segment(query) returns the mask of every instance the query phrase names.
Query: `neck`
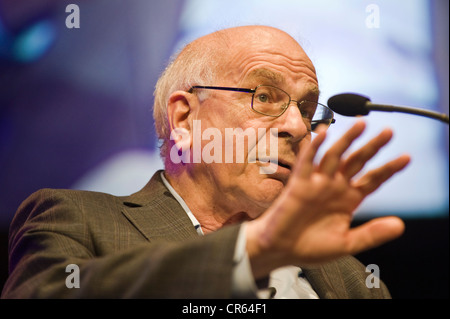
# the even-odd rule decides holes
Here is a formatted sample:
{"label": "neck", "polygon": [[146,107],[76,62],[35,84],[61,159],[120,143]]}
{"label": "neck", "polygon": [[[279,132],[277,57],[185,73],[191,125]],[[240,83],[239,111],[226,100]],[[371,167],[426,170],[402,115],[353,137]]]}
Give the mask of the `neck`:
{"label": "neck", "polygon": [[179,194],[201,225],[202,229],[205,234],[215,231],[227,225],[236,224],[250,219],[245,210],[235,209],[243,206],[237,205],[237,199],[226,196],[227,192],[223,192],[218,189],[216,184],[209,182],[208,178],[197,172],[191,172],[187,169],[167,169],[166,166],[165,177],[177,193]]}

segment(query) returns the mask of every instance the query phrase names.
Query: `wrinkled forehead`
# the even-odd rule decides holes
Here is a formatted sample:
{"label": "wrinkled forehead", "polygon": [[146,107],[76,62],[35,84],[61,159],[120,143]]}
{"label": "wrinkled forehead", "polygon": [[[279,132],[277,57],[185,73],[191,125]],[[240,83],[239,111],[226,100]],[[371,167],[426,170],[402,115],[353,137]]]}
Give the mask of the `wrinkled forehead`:
{"label": "wrinkled forehead", "polygon": [[194,46],[199,55],[207,53],[209,57],[208,68],[214,68],[218,81],[214,85],[231,86],[247,85],[254,79],[261,79],[268,84],[284,86],[288,82],[288,86],[295,87],[296,83],[302,83],[312,87],[312,90],[319,90],[313,86],[318,86],[315,70],[313,64],[301,46],[295,39],[285,32],[275,28],[263,26],[244,26],[217,31],[201,38],[194,42]]}
{"label": "wrinkled forehead", "polygon": [[311,87],[309,91],[316,91],[316,95],[319,94],[316,74],[315,69],[313,64],[301,46],[296,40],[286,33],[277,29],[269,28],[256,28],[252,29],[235,30],[222,38],[226,44],[225,52],[218,58],[222,59],[222,68],[220,73],[224,82],[236,85],[265,84],[269,84],[282,87],[290,86],[294,89],[298,82]]}
{"label": "wrinkled forehead", "polygon": [[[251,71],[245,75],[243,82],[250,83],[257,85],[270,85],[282,88],[286,88],[287,82],[285,75],[269,69],[263,68],[256,68]],[[316,81],[310,81],[303,84],[305,92],[306,92],[312,97],[318,98],[320,95],[320,91]]]}

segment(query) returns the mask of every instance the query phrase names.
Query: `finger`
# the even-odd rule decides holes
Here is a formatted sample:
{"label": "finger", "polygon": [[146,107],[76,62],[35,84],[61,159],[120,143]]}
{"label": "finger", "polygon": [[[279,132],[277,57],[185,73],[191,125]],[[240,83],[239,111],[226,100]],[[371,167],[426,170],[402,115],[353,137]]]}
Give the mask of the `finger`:
{"label": "finger", "polygon": [[319,170],[323,173],[332,176],[334,175],[340,166],[342,154],[348,149],[355,139],[361,135],[365,128],[365,121],[358,121],[326,152],[319,165]]}
{"label": "finger", "polygon": [[323,143],[326,137],[326,129],[319,127],[317,131],[317,135],[312,141],[306,148],[301,150],[294,170],[294,175],[304,179],[309,178],[314,170],[314,159],[316,155],[318,150]]}
{"label": "finger", "polygon": [[400,218],[392,216],[382,217],[374,219],[350,230],[347,240],[347,247],[348,253],[354,255],[366,250],[374,248],[397,238],[403,234],[405,227],[404,223]]}
{"label": "finger", "polygon": [[409,164],[410,160],[410,155],[402,155],[396,159],[391,161],[380,167],[376,169],[370,171],[352,184],[357,188],[366,196],[375,191],[381,185],[390,178],[396,173],[402,170]]}
{"label": "finger", "polygon": [[384,129],[378,136],[374,138],[361,148],[357,151],[351,154],[343,163],[341,167],[341,171],[344,176],[349,180],[362,170],[366,163],[378,153],[378,151],[390,141],[393,135],[391,129]]}

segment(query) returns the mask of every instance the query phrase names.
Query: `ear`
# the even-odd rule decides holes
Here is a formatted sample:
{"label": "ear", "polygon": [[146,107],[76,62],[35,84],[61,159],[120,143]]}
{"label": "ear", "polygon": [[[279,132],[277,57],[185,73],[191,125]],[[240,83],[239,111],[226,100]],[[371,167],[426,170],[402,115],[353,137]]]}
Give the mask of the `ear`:
{"label": "ear", "polygon": [[198,103],[198,100],[196,96],[190,93],[183,91],[176,91],[171,94],[169,98],[167,111],[171,137],[179,150],[188,150],[192,145],[192,116],[193,110]]}

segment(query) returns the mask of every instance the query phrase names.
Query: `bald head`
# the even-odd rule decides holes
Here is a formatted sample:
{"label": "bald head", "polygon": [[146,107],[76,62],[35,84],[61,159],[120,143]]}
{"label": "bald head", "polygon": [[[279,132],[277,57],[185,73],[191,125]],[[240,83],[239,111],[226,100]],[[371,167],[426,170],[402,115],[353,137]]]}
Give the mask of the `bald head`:
{"label": "bald head", "polygon": [[252,26],[240,26],[221,30],[208,34],[193,41],[191,44],[201,47],[205,45],[207,46],[216,45],[216,48],[223,50],[232,50],[232,49],[244,46],[252,46],[261,42],[262,41],[266,41],[272,45],[276,45],[278,43],[287,43],[289,42],[294,46],[301,50],[302,50],[300,46],[295,39],[291,37],[288,33],[274,27],[266,26],[250,25]]}
{"label": "bald head", "polygon": [[[306,61],[310,62],[308,57],[298,42],[287,33],[277,28],[266,26],[241,26],[220,30],[202,37],[194,41],[185,48],[192,46],[204,52],[209,52],[209,56],[212,60],[217,68],[216,72],[223,75],[223,77],[227,77],[229,72],[221,73],[230,69],[230,65],[233,65],[233,71],[239,72],[239,67],[249,58],[254,55],[264,52],[274,55],[284,56],[287,55],[294,61]],[[178,57],[183,58],[184,49]]]}

